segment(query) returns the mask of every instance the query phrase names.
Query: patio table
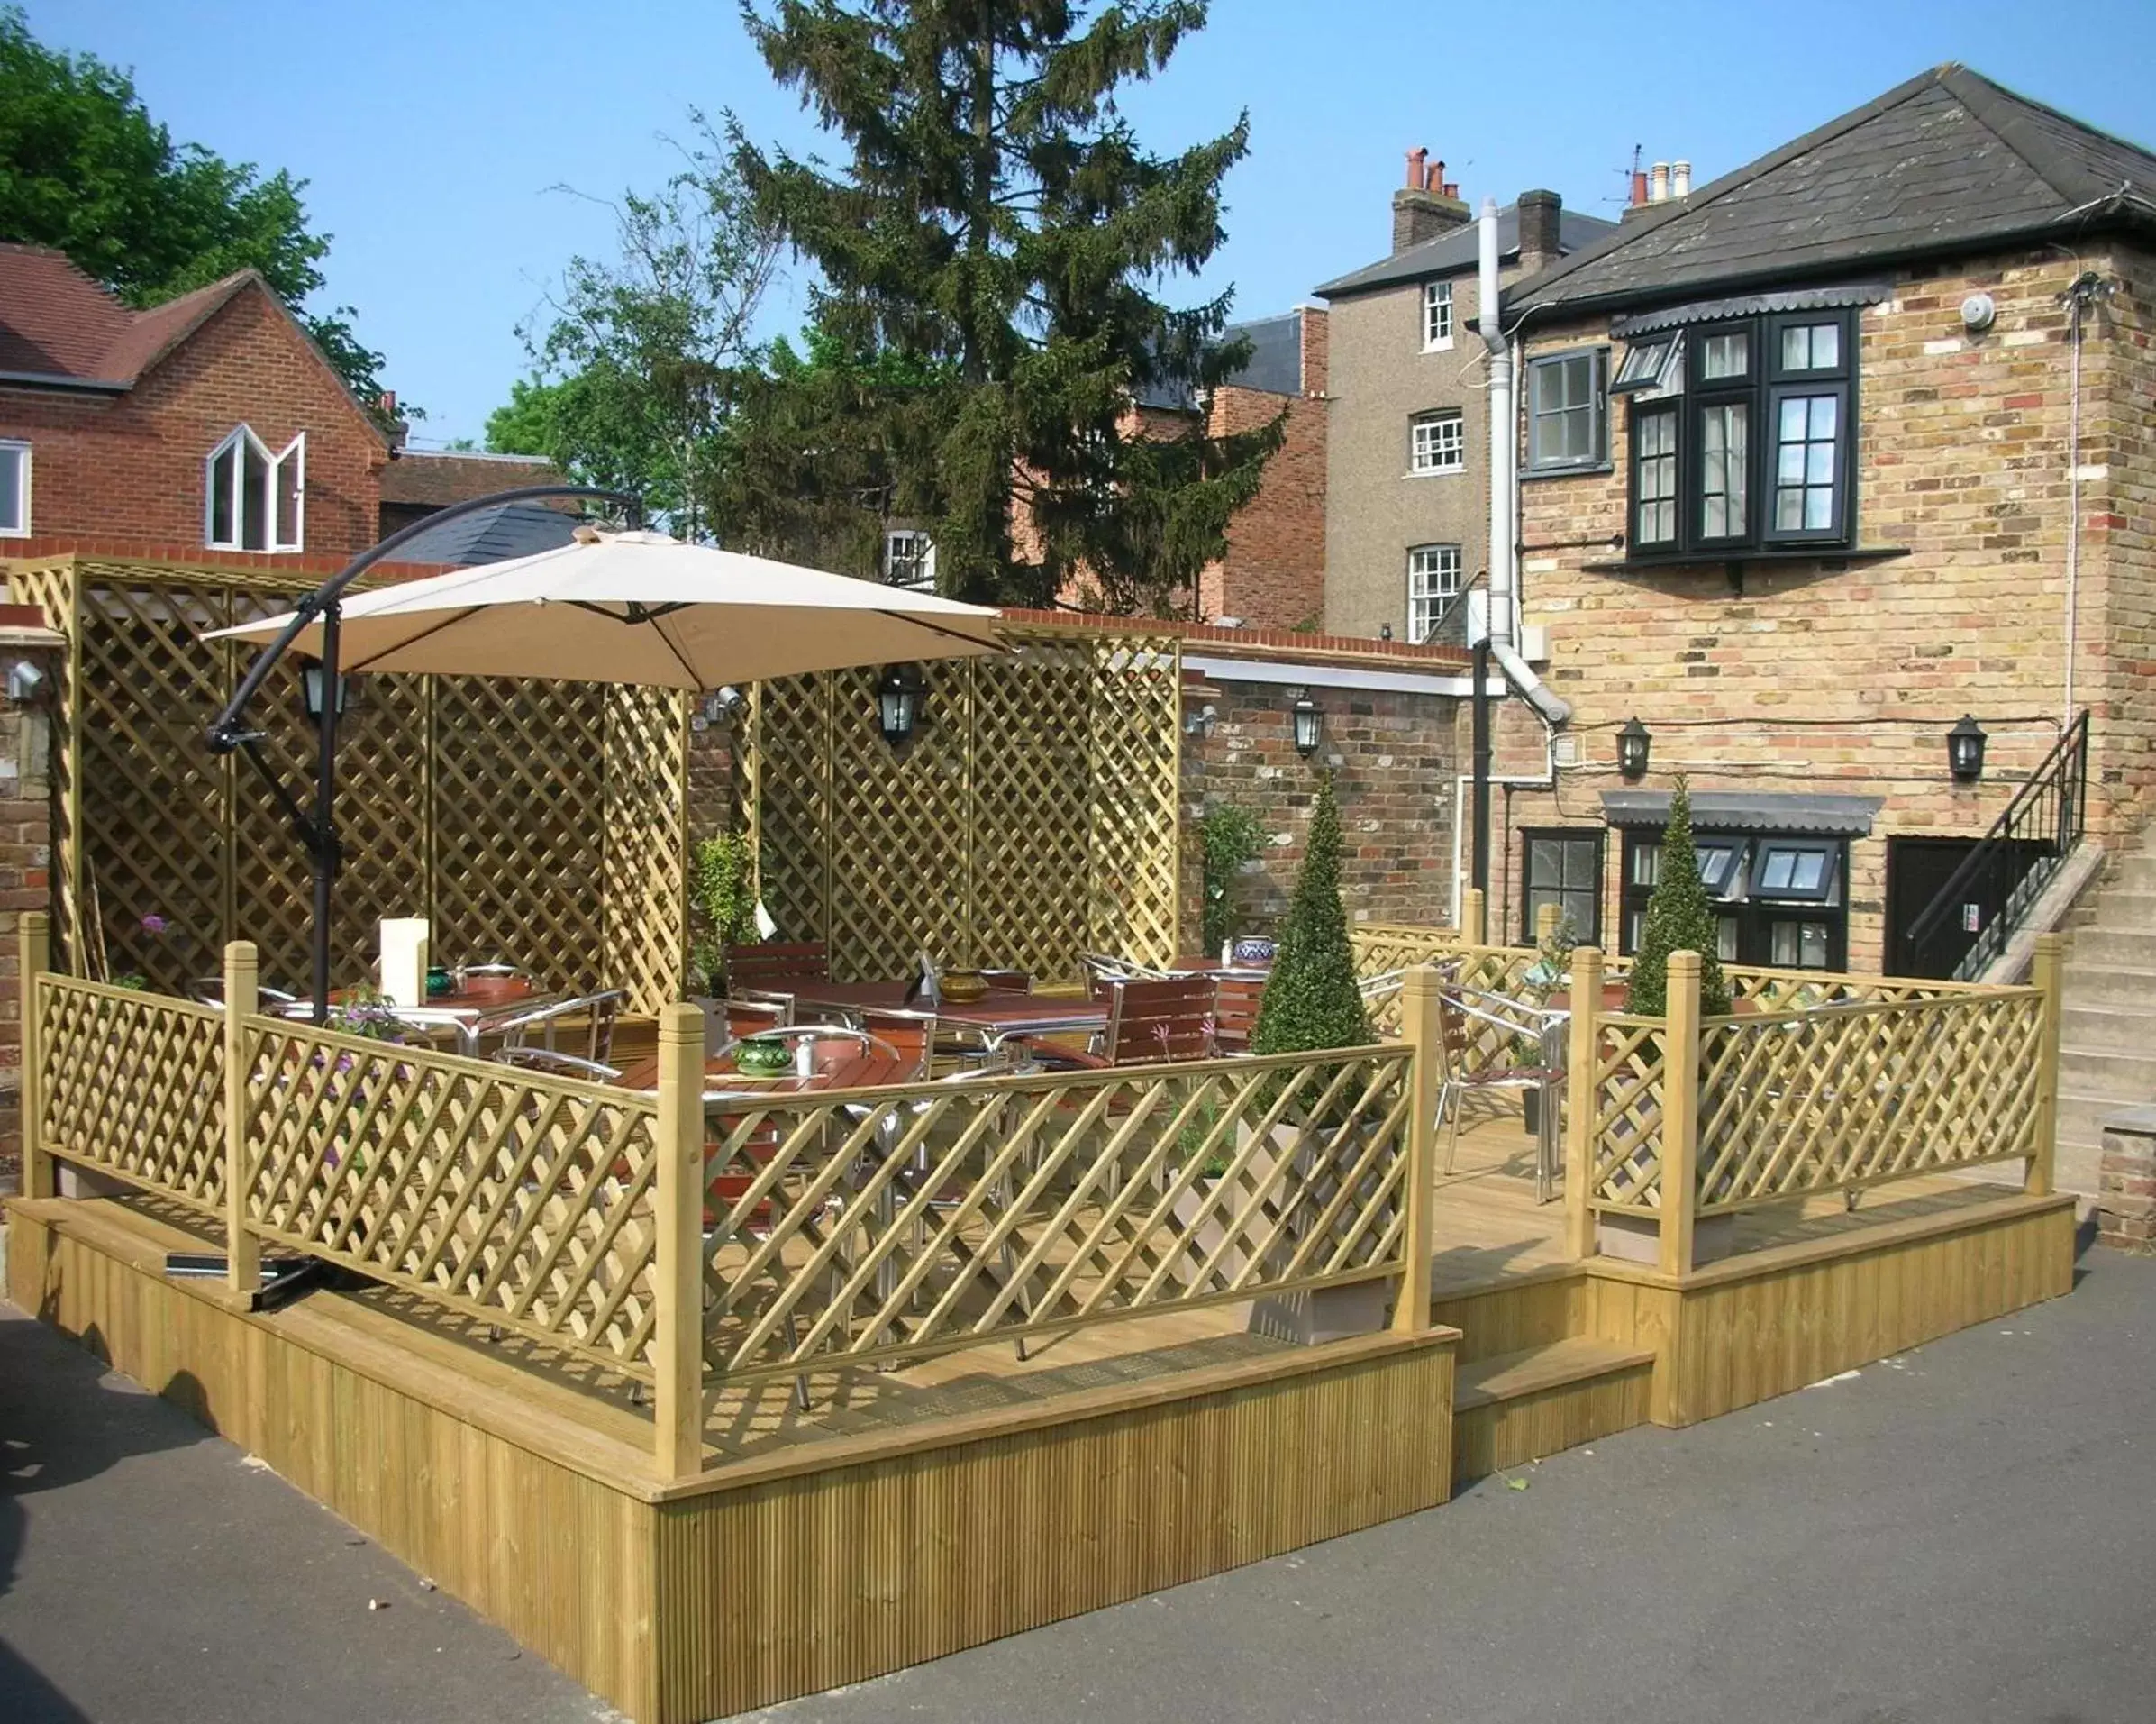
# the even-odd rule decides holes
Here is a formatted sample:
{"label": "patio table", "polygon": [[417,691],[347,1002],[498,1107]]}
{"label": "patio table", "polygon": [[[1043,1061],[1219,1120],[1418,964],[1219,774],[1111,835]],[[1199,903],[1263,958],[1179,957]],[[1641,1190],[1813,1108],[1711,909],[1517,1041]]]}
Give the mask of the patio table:
{"label": "patio table", "polygon": [[[392,1008],[411,1014],[412,1021],[423,1027],[443,1027],[454,1032],[459,1054],[476,1055],[478,1037],[485,1020],[513,1009],[536,1009],[563,998],[559,991],[542,990],[522,977],[470,978],[448,993],[430,996],[422,1007]],[[276,1015],[288,1018],[312,1019],[312,1002],[296,1000],[278,1008]],[[332,992],[332,1007],[351,1003],[356,990],[348,988]]]}
{"label": "patio table", "polygon": [[[945,999],[933,1008],[941,1025],[979,1032],[989,1052],[998,1050],[1005,1040],[1016,1035],[1093,1034],[1105,1029],[1108,1009],[1104,1002],[1077,995],[1062,997],[992,990],[980,999],[965,1001]],[[909,1009],[906,995],[912,981],[837,982],[820,978],[804,977],[791,982],[773,982],[774,990],[792,994],[798,1006],[837,1012]],[[909,1008],[928,1009],[915,999]]]}

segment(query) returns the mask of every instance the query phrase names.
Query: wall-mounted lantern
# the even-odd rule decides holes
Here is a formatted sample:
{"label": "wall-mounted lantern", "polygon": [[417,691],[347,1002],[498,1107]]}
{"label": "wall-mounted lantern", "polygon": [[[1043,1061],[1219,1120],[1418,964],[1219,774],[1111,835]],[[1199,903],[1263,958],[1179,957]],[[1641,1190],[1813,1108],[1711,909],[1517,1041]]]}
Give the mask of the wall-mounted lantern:
{"label": "wall-mounted lantern", "polygon": [[1651,734],[1635,715],[1619,731],[1617,738],[1618,766],[1622,774],[1627,780],[1635,780],[1644,776],[1648,769],[1651,744]]}
{"label": "wall-mounted lantern", "polygon": [[1292,718],[1294,744],[1299,753],[1306,759],[1318,749],[1322,733],[1322,712],[1314,700],[1305,694],[1296,701],[1292,709]]}
{"label": "wall-mounted lantern", "polygon": [[1987,734],[1972,716],[1966,715],[1947,734],[1950,771],[1953,780],[1960,783],[1973,783],[1982,775]]}
{"label": "wall-mounted lantern", "polygon": [[889,666],[877,688],[878,725],[885,740],[896,750],[910,741],[921,715],[924,686],[921,671],[916,665]]}

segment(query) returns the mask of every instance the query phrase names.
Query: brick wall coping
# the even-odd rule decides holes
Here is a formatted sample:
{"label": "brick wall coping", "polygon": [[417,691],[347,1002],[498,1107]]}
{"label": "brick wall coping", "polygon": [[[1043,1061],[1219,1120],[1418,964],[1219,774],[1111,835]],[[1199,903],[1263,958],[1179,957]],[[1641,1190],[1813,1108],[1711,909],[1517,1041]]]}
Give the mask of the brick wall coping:
{"label": "brick wall coping", "polygon": [[1439,673],[1467,668],[1470,655],[1463,649],[1445,644],[1419,644],[1287,630],[1232,628],[1182,620],[1006,607],[1002,614],[1011,622],[1046,628],[1174,634],[1192,650],[1202,645],[1211,657],[1307,664],[1340,664]]}
{"label": "brick wall coping", "polygon": [[2156,1136],[2156,1104],[2142,1104],[2122,1108],[2103,1117],[2100,1123],[2100,1130],[2139,1136]]}
{"label": "brick wall coping", "polygon": [[[8,541],[0,551],[0,571],[15,563],[47,563],[69,555],[85,561],[116,561],[184,571],[287,575],[298,577],[292,585],[314,586],[342,570],[350,557],[302,553],[237,552],[187,545],[66,535]],[[377,564],[372,571],[410,579],[450,571],[459,565],[392,561]]]}

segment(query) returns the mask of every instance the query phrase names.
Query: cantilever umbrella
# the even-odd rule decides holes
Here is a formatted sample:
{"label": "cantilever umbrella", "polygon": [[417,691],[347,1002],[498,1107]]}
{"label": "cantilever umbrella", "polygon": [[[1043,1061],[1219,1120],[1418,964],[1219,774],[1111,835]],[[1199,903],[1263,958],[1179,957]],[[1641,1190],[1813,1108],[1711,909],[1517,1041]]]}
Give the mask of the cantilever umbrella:
{"label": "cantilever umbrella", "polygon": [[319,660],[325,682],[347,671],[459,674],[648,684],[693,690],[825,670],[999,652],[997,611],[728,551],[687,544],[654,532],[579,529],[571,543],[535,554],[350,596],[344,589],[358,573],[415,530],[378,545],[291,612],[216,633],[271,643],[209,734],[214,750],[248,749],[314,858],[314,995],[318,1019],[328,1010],[330,894],[338,862],[334,812],[335,699],[323,700],[315,807],[310,816],[277,778],[243,724],[242,710],[279,652],[295,648]]}
{"label": "cantilever umbrella", "polygon": [[[998,652],[997,611],[737,552],[687,544],[654,532],[585,532],[568,546],[342,597],[336,650],[340,670],[483,675],[639,683],[696,690],[816,670]],[[242,639],[274,642],[296,619],[291,612],[218,633]],[[287,643],[303,653],[323,658],[323,621],[317,618]]]}

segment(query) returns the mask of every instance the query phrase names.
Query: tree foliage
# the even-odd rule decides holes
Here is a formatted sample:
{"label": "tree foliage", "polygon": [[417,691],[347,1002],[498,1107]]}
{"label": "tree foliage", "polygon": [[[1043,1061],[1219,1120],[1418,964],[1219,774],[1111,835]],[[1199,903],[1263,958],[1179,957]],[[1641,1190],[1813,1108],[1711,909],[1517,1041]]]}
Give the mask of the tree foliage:
{"label": "tree foliage", "polygon": [[311,232],[301,196],[307,183],[281,169],[264,178],[255,164],[229,162],[199,144],[180,144],[148,113],[128,74],[91,56],[49,50],[34,38],[19,6],[0,6],[0,239],[55,247],[128,304],[146,308],[251,267],[307,330],[357,397],[371,409],[381,391],[382,356],[359,341],[349,305],[315,314],[307,305],[323,289],[331,236]]}
{"label": "tree foliage", "polygon": [[498,452],[542,453],[581,482],[635,490],[653,515],[692,539],[710,530],[712,498],[723,489],[723,433],[737,397],[756,373],[755,318],[774,276],[778,248],[702,117],[695,116],[701,143],[683,151],[684,165],[656,195],[627,194],[614,205],[618,255],[612,259],[572,258],[559,293],[520,330],[536,370],[487,421],[487,446]]}
{"label": "tree foliage", "polygon": [[[1175,397],[1195,403],[1248,359],[1246,344],[1221,342],[1228,297],[1175,310],[1153,296],[1160,282],[1200,269],[1222,242],[1220,180],[1246,151],[1247,122],[1175,156],[1150,154],[1116,104],[1122,87],[1154,77],[1206,15],[1202,0],[1139,0],[1091,11],[1072,0],[774,0],[767,13],[745,5],[746,26],[767,63],[843,148],[839,166],[755,147],[734,127],[735,160],[760,209],[821,277],[812,298],[812,351],[845,358],[834,370],[771,376],[757,413],[777,425],[757,446],[767,460],[782,445],[820,508],[925,526],[936,541],[939,585],[964,598],[1040,603],[1082,579],[1114,608],[1163,607],[1223,547],[1229,517],[1253,495],[1281,425],[1222,437],[1138,435],[1132,402]],[[742,496],[744,532],[775,536],[790,529],[755,512],[788,497],[760,484]]]}
{"label": "tree foliage", "polygon": [[1305,850],[1251,1044],[1253,1054],[1303,1052],[1362,1045],[1372,1039],[1359,986],[1340,889],[1342,832],[1331,774],[1321,775]]}
{"label": "tree foliage", "polygon": [[1233,936],[1238,916],[1233,893],[1243,866],[1260,853],[1263,835],[1256,816],[1240,806],[1220,803],[1206,807],[1198,823],[1202,847],[1202,951],[1210,954]]}
{"label": "tree foliage", "polygon": [[1700,953],[1702,1012],[1707,1015],[1726,1014],[1730,1008],[1729,990],[1718,957],[1719,920],[1700,878],[1686,780],[1677,779],[1659,857],[1659,874],[1649,902],[1641,939],[1630,972],[1626,1010],[1644,1016],[1666,1015],[1668,962],[1674,951],[1691,950]]}

